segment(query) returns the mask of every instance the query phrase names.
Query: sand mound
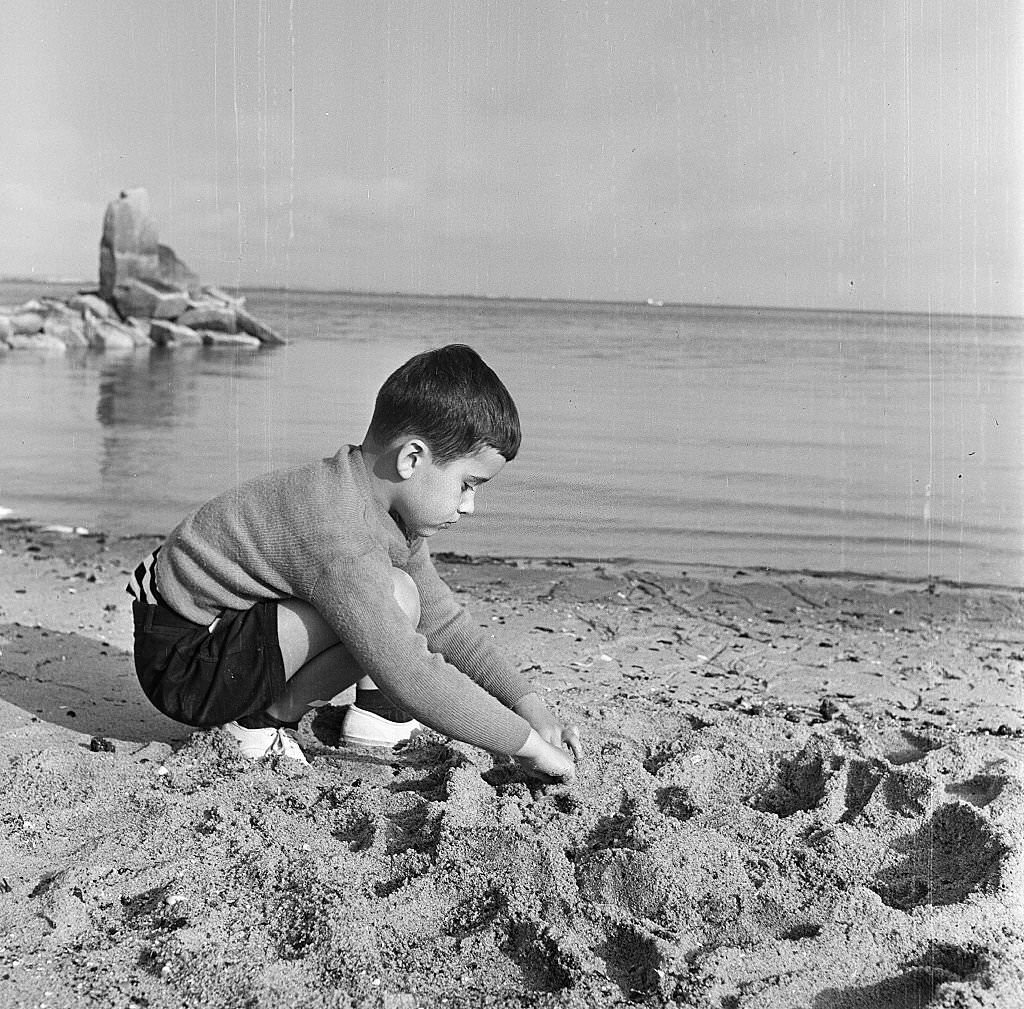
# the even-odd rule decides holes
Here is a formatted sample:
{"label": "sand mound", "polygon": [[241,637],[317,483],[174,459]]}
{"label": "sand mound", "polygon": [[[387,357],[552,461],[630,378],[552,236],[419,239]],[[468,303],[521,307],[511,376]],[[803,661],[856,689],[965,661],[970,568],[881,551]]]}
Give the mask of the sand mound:
{"label": "sand mound", "polygon": [[[398,753],[339,749],[336,711],[304,723],[301,736],[314,764],[244,764],[218,732],[188,737],[152,710],[133,681],[124,575],[155,542],[58,535],[0,523],[0,1002],[5,1008],[366,1007],[679,1005],[717,1009],[947,1009],[1024,1006],[1024,782],[1021,707],[1024,597],[1017,592],[736,571],[677,578],[593,565],[447,560],[442,573],[554,706],[581,724],[589,754],[573,787],[545,787],[525,779],[516,766],[431,736]],[[92,735],[114,735],[114,751],[89,747]]]}
{"label": "sand mound", "polygon": [[630,739],[591,725],[592,750],[573,786],[539,786],[513,765],[430,735],[395,753],[334,749],[338,724],[330,711],[302,728],[313,766],[240,760],[220,732],[198,734],[177,753],[155,743],[135,753],[52,749],[12,758],[0,807],[11,845],[0,856],[0,926],[8,943],[1,976],[23,1005],[46,1003],[54,988],[82,1004],[151,1006],[540,1005],[672,1004],[721,1008],[795,1006],[890,1009],[1022,1004],[1021,932],[1005,923],[1020,918],[1022,781],[998,741],[951,735],[871,732],[837,721],[816,726],[712,711],[679,716],[669,738]]}

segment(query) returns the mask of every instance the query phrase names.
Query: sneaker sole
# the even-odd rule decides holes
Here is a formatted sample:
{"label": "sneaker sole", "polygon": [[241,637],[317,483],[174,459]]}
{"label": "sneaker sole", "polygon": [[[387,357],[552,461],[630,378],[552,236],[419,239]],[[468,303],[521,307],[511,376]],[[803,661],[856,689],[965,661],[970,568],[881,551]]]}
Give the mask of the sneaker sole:
{"label": "sneaker sole", "polygon": [[346,745],[354,746],[362,748],[379,748],[392,749],[399,744],[407,742],[416,737],[423,730],[417,729],[412,732],[409,736],[394,741],[382,740],[378,738],[367,737],[356,735],[342,735],[342,742]]}

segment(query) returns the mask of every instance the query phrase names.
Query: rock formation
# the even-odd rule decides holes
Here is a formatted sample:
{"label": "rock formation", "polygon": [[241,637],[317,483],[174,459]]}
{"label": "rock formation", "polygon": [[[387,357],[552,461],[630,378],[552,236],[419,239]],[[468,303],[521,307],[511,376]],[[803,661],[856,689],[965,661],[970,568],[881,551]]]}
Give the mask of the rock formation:
{"label": "rock formation", "polygon": [[99,281],[101,298],[113,300],[116,287],[130,278],[157,279],[159,274],[158,234],[150,215],[148,193],[144,188],[123,191],[118,198],[108,204],[104,218],[100,249]]}
{"label": "rock formation", "polygon": [[34,299],[20,306],[0,307],[0,352],[9,349],[32,349],[58,353],[74,347],[121,351],[155,346],[170,347],[190,345],[258,347],[286,342],[271,328],[244,310],[244,298],[234,297],[213,286],[205,286],[169,246],[160,244],[155,224],[150,216],[148,194],[144,188],[123,191],[106,209],[100,246],[99,290],[81,292],[64,301],[51,298]]}
{"label": "rock formation", "polygon": [[115,300],[118,287],[126,285],[133,279],[190,293],[199,293],[199,278],[178,258],[173,249],[159,243],[157,229],[150,215],[148,192],[142,188],[123,191],[106,209],[100,246],[99,295],[108,300]]}
{"label": "rock formation", "polygon": [[200,285],[199,277],[194,273],[179,259],[171,248],[159,243],[157,247],[158,256],[159,280],[166,284],[180,287],[192,291],[198,290]]}

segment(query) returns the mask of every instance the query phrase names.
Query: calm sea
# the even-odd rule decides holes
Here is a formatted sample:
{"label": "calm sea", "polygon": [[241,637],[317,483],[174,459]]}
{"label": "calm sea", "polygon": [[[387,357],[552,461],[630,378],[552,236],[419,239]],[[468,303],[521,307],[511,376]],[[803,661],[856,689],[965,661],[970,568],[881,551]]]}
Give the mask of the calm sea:
{"label": "calm sea", "polygon": [[[455,341],[474,345],[503,378],[519,404],[525,441],[519,458],[478,496],[477,515],[434,540],[434,548],[480,555],[628,559],[642,566],[752,566],[1017,585],[1024,581],[1023,320],[961,317],[251,291],[248,307],[290,337],[290,346],[269,351],[158,350],[120,356],[80,353],[49,357],[14,351],[0,359],[0,505],[37,520],[121,533],[166,531],[193,506],[247,476],[333,453],[340,444],[361,439],[378,384],[396,366],[419,350]],[[42,289],[0,284],[0,303],[13,303]]]}

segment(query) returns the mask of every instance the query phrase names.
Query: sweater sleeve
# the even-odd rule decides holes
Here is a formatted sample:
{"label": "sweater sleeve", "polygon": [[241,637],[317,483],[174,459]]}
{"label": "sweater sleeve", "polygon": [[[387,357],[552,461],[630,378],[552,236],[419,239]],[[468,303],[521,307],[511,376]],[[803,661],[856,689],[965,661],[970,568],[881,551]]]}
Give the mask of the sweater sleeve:
{"label": "sweater sleeve", "polygon": [[431,651],[440,654],[507,707],[511,707],[521,698],[534,689],[514,668],[482,630],[473,623],[467,610],[458,604],[450,589],[437,572],[425,541],[420,540],[410,556],[407,571],[413,579],[420,594],[421,614],[419,629],[425,636]]}
{"label": "sweater sleeve", "polygon": [[394,598],[390,559],[382,548],[374,547],[357,557],[334,557],[323,562],[308,599],[333,629],[361,669],[402,706],[424,724],[437,731],[493,752],[511,755],[521,748],[529,735],[530,725],[430,647],[427,638],[412,626]]}

